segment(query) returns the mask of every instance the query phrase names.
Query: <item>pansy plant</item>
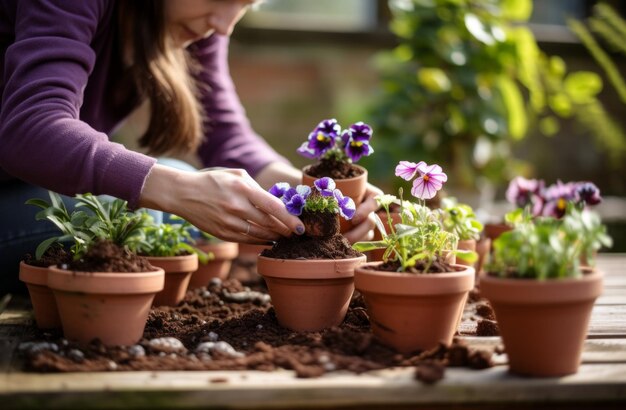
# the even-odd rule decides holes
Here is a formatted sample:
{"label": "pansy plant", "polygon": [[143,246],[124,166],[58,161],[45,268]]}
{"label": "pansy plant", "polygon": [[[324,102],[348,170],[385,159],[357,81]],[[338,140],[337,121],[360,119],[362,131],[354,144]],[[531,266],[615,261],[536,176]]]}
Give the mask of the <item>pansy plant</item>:
{"label": "pansy plant", "polygon": [[516,177],[510,182],[506,192],[506,200],[518,208],[523,209],[527,208],[533,217],[545,216],[557,218],[562,218],[566,212],[569,203],[580,209],[599,204],[602,200],[600,195],[600,191],[596,185],[589,181],[563,183],[560,180],[546,188],[544,180],[528,179],[521,177]]}
{"label": "pansy plant", "polygon": [[[431,269],[434,265],[444,262],[447,254],[456,254],[471,262],[477,258],[475,252],[457,250],[458,236],[454,233],[446,231],[442,223],[442,210],[432,210],[425,205],[425,200],[433,198],[447,180],[447,176],[439,165],[429,165],[424,162],[415,163],[406,161],[401,161],[396,168],[396,175],[408,181],[413,180],[412,195],[417,198],[417,202],[406,201],[402,199],[402,188],[399,192],[400,199],[392,195],[381,195],[376,198],[379,204],[385,211],[390,232],[387,232],[385,226],[379,218],[375,216],[378,229],[381,233],[382,239],[378,241],[358,242],[353,245],[354,249],[362,252],[378,249],[385,249],[382,261],[396,264],[399,272],[411,272],[432,273]],[[394,225],[390,210],[391,203],[400,204],[400,223]]]}
{"label": "pansy plant", "polygon": [[351,220],[357,210],[353,199],[343,195],[341,191],[337,189],[334,179],[327,177],[323,177],[314,181],[314,188],[304,185],[298,185],[292,188],[288,183],[282,182],[277,183],[269,189],[270,193],[282,200],[288,212],[303,219],[307,234],[318,236],[326,236],[314,233],[320,230],[310,226],[307,220],[311,214],[329,214],[333,215],[338,214],[346,220]]}
{"label": "pansy plant", "polygon": [[374,150],[370,143],[372,135],[372,128],[367,124],[360,122],[350,125],[350,127],[342,131],[336,119],[327,119],[320,122],[310,134],[307,139],[297,150],[299,154],[308,158],[325,159],[334,159],[341,162],[350,162],[354,163],[358,161],[363,157],[372,154]]}

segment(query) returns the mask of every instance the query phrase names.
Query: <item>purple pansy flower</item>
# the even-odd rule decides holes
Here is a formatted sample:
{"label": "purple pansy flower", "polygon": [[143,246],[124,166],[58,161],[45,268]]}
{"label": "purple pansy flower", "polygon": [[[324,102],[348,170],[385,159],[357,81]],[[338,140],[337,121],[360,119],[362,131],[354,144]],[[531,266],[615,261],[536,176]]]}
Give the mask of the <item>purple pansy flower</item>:
{"label": "purple pansy flower", "polygon": [[532,213],[535,217],[541,215],[544,204],[544,199],[541,194],[544,188],[544,181],[533,179],[526,179],[522,177],[516,177],[510,182],[506,192],[506,199],[511,203],[522,209],[530,204]]}
{"label": "purple pansy flower", "polygon": [[395,170],[395,175],[398,176],[407,181],[411,180],[417,173],[419,168],[425,166],[426,164],[425,162],[421,161],[417,163],[406,161],[400,161]]}
{"label": "purple pansy flower", "polygon": [[594,183],[590,182],[582,182],[576,185],[576,190],[578,197],[588,205],[595,205],[599,204],[602,200],[600,195],[600,191]]}
{"label": "purple pansy flower", "polygon": [[429,199],[433,198],[447,180],[447,175],[441,171],[443,170],[439,165],[435,164],[428,166],[425,162],[423,165],[418,167],[418,171],[421,175],[413,181],[413,186],[410,192],[416,197],[422,199]]}
{"label": "purple pansy flower", "polygon": [[570,182],[565,184],[559,180],[557,183],[550,186],[544,191],[545,205],[542,213],[545,216],[552,216],[550,217],[560,218],[564,216],[567,208],[567,203],[571,201],[576,202],[578,198],[578,195],[576,189],[576,185]]}
{"label": "purple pansy flower", "polygon": [[288,212],[292,214],[297,216],[301,215],[303,209],[306,203],[306,199],[307,199],[311,192],[311,188],[305,185],[299,185],[294,188],[290,188],[286,190],[282,198]]}
{"label": "purple pansy flower", "polygon": [[335,118],[321,121],[318,125],[309,135],[307,141],[300,146],[297,150],[298,153],[309,158],[316,158],[321,156],[327,151],[335,146],[336,139],[340,131],[340,127]]}
{"label": "purple pansy flower", "polygon": [[373,147],[369,144],[372,134],[372,130],[370,126],[362,122],[358,122],[353,124],[346,130],[342,134],[342,140],[345,150],[346,155],[354,162],[356,162],[364,156],[368,156],[374,152]]}
{"label": "purple pansy flower", "polygon": [[322,196],[328,197],[333,195],[333,191],[336,187],[336,182],[331,178],[327,177],[323,177],[316,180],[315,179],[314,184]]}
{"label": "purple pansy flower", "polygon": [[351,198],[343,195],[339,189],[334,189],[333,194],[337,202],[339,210],[341,216],[348,220],[352,219],[356,211],[355,201]]}
{"label": "purple pansy flower", "polygon": [[270,193],[275,196],[279,198],[282,198],[285,193],[289,188],[290,190],[290,186],[288,183],[284,182],[281,182],[274,184],[269,190]]}

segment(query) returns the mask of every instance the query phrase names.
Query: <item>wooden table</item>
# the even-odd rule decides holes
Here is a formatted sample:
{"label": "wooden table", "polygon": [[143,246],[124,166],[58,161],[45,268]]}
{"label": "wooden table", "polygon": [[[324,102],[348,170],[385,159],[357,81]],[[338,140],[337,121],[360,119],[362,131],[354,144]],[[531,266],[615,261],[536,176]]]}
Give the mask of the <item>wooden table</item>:
{"label": "wooden table", "polygon": [[[601,254],[597,266],[606,273],[605,290],[595,305],[579,373],[559,378],[525,378],[508,374],[505,355],[496,356],[497,366],[485,370],[447,369],[445,379],[434,385],[425,385],[413,379],[414,370],[409,368],[390,369],[359,375],[348,373],[332,373],[316,379],[296,379],[291,371],[262,372],[240,371],[206,372],[127,372],[48,374],[25,373],[15,368],[14,352],[31,319],[25,304],[13,303],[0,317],[0,409],[27,408],[74,408],[78,409],[99,408],[219,408],[242,409],[344,408],[364,409],[415,408],[494,409],[498,408],[569,409],[588,408],[626,409],[626,254]],[[498,337],[463,337],[472,347],[493,347],[502,343]],[[472,326],[467,321],[460,326]]]}

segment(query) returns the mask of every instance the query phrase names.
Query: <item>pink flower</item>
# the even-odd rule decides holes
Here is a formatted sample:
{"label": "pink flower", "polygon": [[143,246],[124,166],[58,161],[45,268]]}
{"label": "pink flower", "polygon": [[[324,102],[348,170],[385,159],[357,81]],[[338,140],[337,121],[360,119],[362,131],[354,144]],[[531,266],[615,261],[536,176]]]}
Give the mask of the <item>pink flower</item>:
{"label": "pink flower", "polygon": [[411,180],[417,173],[420,169],[426,166],[426,164],[423,160],[418,163],[415,163],[407,161],[400,161],[395,170],[395,175],[400,177],[407,181]]}
{"label": "pink flower", "polygon": [[423,162],[421,162],[415,167],[420,174],[418,178],[413,181],[413,186],[411,190],[412,195],[421,199],[429,199],[433,198],[447,180],[447,175],[442,172],[442,168],[438,165],[434,164],[429,166]]}

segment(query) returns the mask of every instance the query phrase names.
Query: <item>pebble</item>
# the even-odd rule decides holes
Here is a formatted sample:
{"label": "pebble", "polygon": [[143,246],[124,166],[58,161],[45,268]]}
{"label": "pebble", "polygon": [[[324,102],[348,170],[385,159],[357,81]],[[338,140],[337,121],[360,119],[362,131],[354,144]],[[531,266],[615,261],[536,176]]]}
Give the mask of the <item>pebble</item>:
{"label": "pebble", "polygon": [[109,360],[107,363],[107,368],[110,370],[116,370],[118,367],[117,363],[116,363],[113,361]]}
{"label": "pebble", "polygon": [[148,344],[151,350],[161,353],[182,353],[186,352],[186,349],[181,341],[175,338],[171,337],[165,337],[161,338],[157,338],[150,340]]}
{"label": "pebble", "polygon": [[221,286],[222,284],[222,280],[219,278],[212,278],[209,283],[210,286]]}
{"label": "pebble", "polygon": [[217,333],[210,331],[207,336],[208,340],[214,342],[218,340],[219,339],[219,335]]}
{"label": "pebble", "polygon": [[130,347],[129,346],[128,353],[135,358],[140,357],[144,357],[146,354],[144,347],[140,345],[134,345]]}
{"label": "pebble", "polygon": [[201,295],[204,298],[209,298],[211,296],[211,292],[207,290],[206,290],[202,292]]}
{"label": "pebble", "polygon": [[85,356],[83,352],[77,349],[71,349],[68,353],[68,358],[78,363],[82,363],[85,359]]}
{"label": "pebble", "polygon": [[262,305],[269,303],[271,299],[269,295],[264,293],[253,291],[248,290],[239,292],[234,292],[232,293],[223,288],[222,292],[223,298],[230,302],[241,303],[250,302],[254,303],[256,302]]}
{"label": "pebble", "polygon": [[47,350],[54,352],[58,352],[59,348],[57,344],[49,342],[23,342],[18,346],[18,350],[26,352],[30,354],[34,354],[42,351]]}
{"label": "pebble", "polygon": [[246,356],[241,352],[237,352],[231,345],[224,341],[219,341],[217,342],[204,342],[200,344],[196,347],[195,351],[199,353],[209,353],[216,352],[232,357],[242,357]]}

